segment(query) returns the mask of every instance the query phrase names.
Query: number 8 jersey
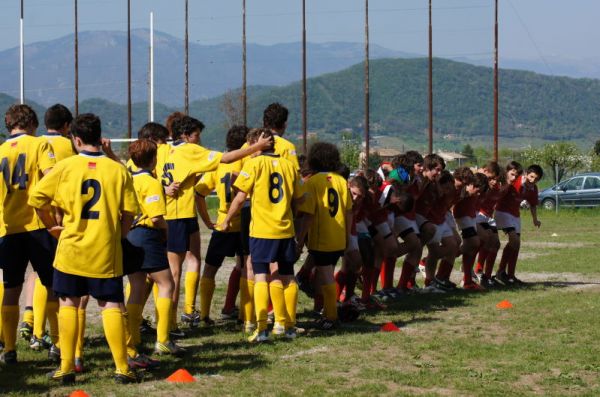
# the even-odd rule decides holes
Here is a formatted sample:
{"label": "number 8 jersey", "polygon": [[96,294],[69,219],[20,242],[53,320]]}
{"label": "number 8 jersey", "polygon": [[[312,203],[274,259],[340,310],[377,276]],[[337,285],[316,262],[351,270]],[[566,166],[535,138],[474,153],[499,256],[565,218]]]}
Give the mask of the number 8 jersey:
{"label": "number 8 jersey", "polygon": [[53,167],[56,163],[54,154],[49,143],[27,134],[23,133],[10,136],[0,147],[0,168],[2,172],[2,179],[0,191],[2,199],[2,211],[3,219],[0,223],[0,236],[38,230],[45,227],[33,209],[26,204],[29,195],[42,176],[43,172]]}
{"label": "number 8 jersey", "polygon": [[124,166],[108,158],[100,152],[82,152],[76,155],[59,162],[38,184],[29,197],[29,205],[38,208],[47,208],[50,204],[59,208],[64,212],[63,224],[64,229],[59,238],[54,267],[63,273],[95,278],[111,278],[123,275],[123,269],[121,243],[121,213],[127,213],[134,216],[139,212],[131,176]]}
{"label": "number 8 jersey", "polygon": [[249,237],[267,239],[282,239],[294,237],[293,216],[291,206],[293,200],[301,198],[304,194],[304,190],[301,179],[294,163],[277,155],[265,153],[247,160],[235,182],[234,187],[246,193],[251,195],[251,209],[252,213]]}

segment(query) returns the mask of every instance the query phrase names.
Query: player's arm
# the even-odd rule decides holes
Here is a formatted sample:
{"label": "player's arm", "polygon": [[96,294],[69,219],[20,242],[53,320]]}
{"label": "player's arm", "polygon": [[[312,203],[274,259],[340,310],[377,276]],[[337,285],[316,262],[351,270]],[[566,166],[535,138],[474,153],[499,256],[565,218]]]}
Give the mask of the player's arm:
{"label": "player's arm", "polygon": [[55,172],[41,179],[30,194],[28,200],[27,204],[35,209],[38,216],[44,225],[53,236],[57,238],[63,229],[58,223],[52,214],[51,209],[52,209],[51,204],[55,197],[59,179],[59,172]]}
{"label": "player's arm", "polygon": [[114,152],[111,145],[111,140],[107,138],[102,138],[101,143],[103,152],[105,153],[107,157],[117,162],[121,163],[120,159],[118,157]]}
{"label": "player's arm", "polygon": [[350,246],[350,237],[352,233],[353,214],[352,209],[353,208],[351,208],[346,211],[345,215],[346,229],[346,251]]}
{"label": "player's arm", "polygon": [[159,229],[162,229],[166,230],[167,229],[167,225],[166,221],[162,215],[160,216],[158,216],[151,218],[151,220],[154,226]]}
{"label": "player's arm", "polygon": [[211,220],[207,210],[207,206],[205,196],[198,194],[196,196],[196,206],[199,214],[206,227],[210,229],[214,229],[214,224]]}
{"label": "player's arm", "polygon": [[251,145],[235,150],[223,153],[220,163],[231,163],[241,159],[250,155],[258,151],[265,150],[273,146],[273,137],[264,137],[264,134],[259,137],[257,142]]}
{"label": "player's arm", "polygon": [[232,219],[241,209],[244,204],[247,194],[246,192],[240,190],[236,195],[231,204],[225,219],[221,225],[219,225],[219,229],[224,232],[228,230]]}
{"label": "player's arm", "polygon": [[537,205],[531,205],[531,202],[530,204],[530,210],[534,226],[535,226],[539,228],[541,226],[541,222],[538,220],[537,215]]}
{"label": "player's arm", "polygon": [[301,218],[301,222],[296,235],[296,244],[297,254],[301,253],[305,243],[307,235],[313,223],[314,219],[314,215],[301,211],[303,214]]}
{"label": "player's arm", "polygon": [[123,212],[121,216],[121,237],[122,239],[126,238],[127,235],[130,230],[133,223],[134,218],[133,214]]}

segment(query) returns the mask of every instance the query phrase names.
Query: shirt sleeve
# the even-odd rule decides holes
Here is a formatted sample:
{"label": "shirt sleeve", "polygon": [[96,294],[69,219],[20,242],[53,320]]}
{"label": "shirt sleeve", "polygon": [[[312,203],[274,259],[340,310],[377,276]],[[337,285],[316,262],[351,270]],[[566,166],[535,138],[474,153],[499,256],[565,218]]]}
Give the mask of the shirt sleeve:
{"label": "shirt sleeve", "polygon": [[51,168],[56,164],[56,160],[55,155],[50,144],[46,140],[41,140],[38,149],[38,166],[40,173]]}
{"label": "shirt sleeve", "polygon": [[123,191],[122,201],[120,210],[125,213],[128,213],[134,215],[139,213],[139,209],[134,188],[133,183],[132,177],[126,169],[123,167],[124,178]]}
{"label": "shirt sleeve", "polygon": [[210,172],[203,174],[203,175],[195,186],[195,191],[199,194],[203,196],[208,196],[215,189],[216,185],[215,181],[216,179],[216,172]]}
{"label": "shirt sleeve", "polygon": [[[304,185],[302,182],[301,178],[297,178],[296,184],[294,192],[294,198],[302,197],[304,194],[304,199],[298,209],[299,212],[303,212],[309,214],[315,214],[316,210],[316,199],[312,181],[310,178]],[[297,196],[297,192],[301,190],[300,196]],[[300,180],[300,182],[297,181]]]}
{"label": "shirt sleeve", "polygon": [[256,173],[254,170],[253,164],[256,162],[247,162],[243,167],[236,179],[233,186],[238,189],[248,194],[252,192],[254,185],[256,177]]}
{"label": "shirt sleeve", "polygon": [[[32,207],[40,209],[50,205],[53,201],[57,200],[56,194],[56,190],[59,186],[61,170],[52,169],[48,174],[41,178],[41,179],[32,190],[29,195],[27,204]],[[60,202],[56,202],[59,206]]]}
{"label": "shirt sleeve", "polygon": [[[144,212],[150,219],[166,215],[166,207],[165,200],[163,196],[163,190],[161,185],[157,180],[156,183],[151,183],[147,185],[145,189],[141,198],[140,206],[143,206]],[[150,182],[154,182],[154,180]]]}
{"label": "shirt sleeve", "polygon": [[222,159],[223,153],[217,151],[213,151],[199,146],[194,150],[184,152],[184,156],[187,157],[190,165],[190,173],[197,174],[214,171],[217,169]]}

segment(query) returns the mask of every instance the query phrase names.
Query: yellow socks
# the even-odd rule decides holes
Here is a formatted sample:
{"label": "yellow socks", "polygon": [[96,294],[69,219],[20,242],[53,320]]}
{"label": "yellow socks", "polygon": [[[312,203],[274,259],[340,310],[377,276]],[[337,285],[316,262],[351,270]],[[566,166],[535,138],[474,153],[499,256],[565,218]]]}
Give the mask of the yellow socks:
{"label": "yellow socks", "polygon": [[269,285],[269,289],[271,300],[273,306],[274,316],[275,323],[277,323],[284,326],[286,321],[287,316],[286,309],[286,304],[284,296],[284,287],[280,281],[272,281]]}
{"label": "yellow socks", "polygon": [[240,280],[240,312],[243,313],[243,321],[255,323],[256,319],[254,305],[254,281],[242,277]]}
{"label": "yellow socks", "polygon": [[46,308],[48,296],[48,292],[45,286],[42,285],[40,279],[36,278],[34,286],[33,297],[33,334],[36,338],[41,339],[44,335],[46,319]]}
{"label": "yellow socks", "polygon": [[187,271],[185,275],[185,302],[184,313],[189,314],[193,313],[195,309],[196,296],[198,287],[199,272],[191,272]]}
{"label": "yellow socks", "polygon": [[298,296],[298,286],[296,282],[290,282],[284,289],[284,295],[285,299],[286,311],[288,316],[286,319],[285,329],[289,329],[295,327],[296,323],[296,315]]}
{"label": "yellow socks", "polygon": [[58,315],[59,306],[58,301],[48,301],[46,307],[46,316],[48,320],[49,326],[49,334],[51,338],[53,344],[58,346],[59,342]]}
{"label": "yellow socks", "polygon": [[127,302],[129,299],[131,290],[131,286],[129,282],[128,282],[125,287],[124,302]]}
{"label": "yellow socks", "polygon": [[33,327],[34,323],[34,317],[33,308],[31,307],[26,307],[23,313],[22,322],[24,322],[28,324]]}
{"label": "yellow socks", "polygon": [[324,316],[329,320],[333,320],[334,321],[338,319],[337,312],[337,295],[336,286],[335,282],[330,284],[324,285],[322,287]]}
{"label": "yellow socks", "polygon": [[77,331],[77,337],[75,351],[75,357],[79,358],[83,358],[83,353],[84,339],[86,324],[86,310],[78,307],[77,312],[77,322],[78,326]]}
{"label": "yellow socks", "polygon": [[3,351],[15,351],[17,329],[19,320],[19,305],[4,306],[4,304],[1,309],[2,315],[2,329],[5,346]]}
{"label": "yellow socks", "polygon": [[255,310],[256,314],[258,331],[263,331],[267,329],[267,320],[269,301],[269,287],[267,281],[262,281],[260,282],[255,282],[254,287],[254,292]]}
{"label": "yellow socks", "polygon": [[124,333],[124,337],[126,345],[126,350],[128,357],[132,358],[136,357],[138,353],[134,342],[133,337],[130,331],[129,320],[129,313],[122,311],[122,317]]}
{"label": "yellow socks", "polygon": [[102,311],[102,317],[104,332],[118,372],[124,374],[129,372],[127,361],[127,351],[125,337],[125,331],[124,327],[123,314],[120,308],[109,308]]}
{"label": "yellow socks", "polygon": [[155,305],[155,319],[157,319],[159,318],[159,314],[157,304],[159,296],[158,295],[159,291],[158,290],[158,285],[155,283],[154,282],[152,289],[152,293]]}
{"label": "yellow socks", "polygon": [[200,281],[200,315],[201,319],[209,317],[211,304],[214,293],[215,287],[215,280],[210,278],[202,277]]}
{"label": "yellow socks", "polygon": [[137,346],[141,341],[141,337],[139,328],[141,324],[143,310],[143,306],[140,304],[127,304],[126,306],[128,315],[129,331],[133,340],[133,344]]}
{"label": "yellow socks", "polygon": [[172,298],[160,298],[160,297],[156,299],[156,309],[158,313],[157,320],[157,340],[159,343],[166,344],[169,339],[169,325],[171,317],[172,302]]}
{"label": "yellow socks", "polygon": [[72,306],[62,306],[59,310],[58,318],[59,324],[59,330],[61,342],[61,371],[64,373],[70,373],[74,372],[74,362],[78,329],[77,312],[77,308]]}

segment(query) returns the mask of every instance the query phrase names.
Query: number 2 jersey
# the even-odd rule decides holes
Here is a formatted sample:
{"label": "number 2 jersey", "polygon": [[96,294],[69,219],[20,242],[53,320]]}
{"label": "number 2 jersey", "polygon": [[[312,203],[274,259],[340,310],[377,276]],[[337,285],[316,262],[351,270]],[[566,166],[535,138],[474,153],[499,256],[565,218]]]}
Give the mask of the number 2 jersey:
{"label": "number 2 jersey", "polygon": [[302,198],[304,191],[302,181],[294,163],[277,155],[268,153],[259,155],[247,160],[233,186],[246,193],[251,195],[251,209],[252,213],[249,237],[265,239],[284,239],[294,237],[295,232],[291,205],[294,199]]}
{"label": "number 2 jersey", "polygon": [[0,196],[2,200],[2,222],[0,222],[0,236],[37,230],[45,227],[33,209],[26,204],[29,196],[35,186],[42,177],[44,171],[53,167],[56,163],[55,156],[49,143],[28,134],[23,133],[10,136],[0,147],[0,168],[2,172],[2,183],[0,189]]}
{"label": "number 2 jersey", "polygon": [[59,238],[54,267],[61,272],[90,278],[111,278],[123,275],[121,240],[121,214],[127,213],[135,216],[138,212],[138,206],[131,176],[124,166],[108,158],[101,153],[89,152],[82,152],[58,163],[37,185],[29,197],[29,205],[36,208],[46,208],[51,205],[58,207],[64,212],[63,224],[64,228]]}
{"label": "number 2 jersey", "polygon": [[[203,196],[209,195],[212,191],[216,191],[219,202],[218,215],[216,225],[217,230],[219,230],[217,226],[223,224],[234,196],[232,186],[241,169],[242,165],[242,161],[237,161],[229,164],[220,163],[216,171],[203,174],[199,181],[195,187],[196,192]],[[231,232],[240,232],[240,214],[238,213],[232,218],[229,230]]]}
{"label": "number 2 jersey", "polygon": [[347,242],[346,215],[352,208],[352,203],[349,197],[346,179],[335,173],[321,172],[310,177],[304,184],[306,194],[304,202],[299,206],[299,211],[315,216],[308,235],[308,248],[311,250],[329,252],[340,251],[346,249]]}

